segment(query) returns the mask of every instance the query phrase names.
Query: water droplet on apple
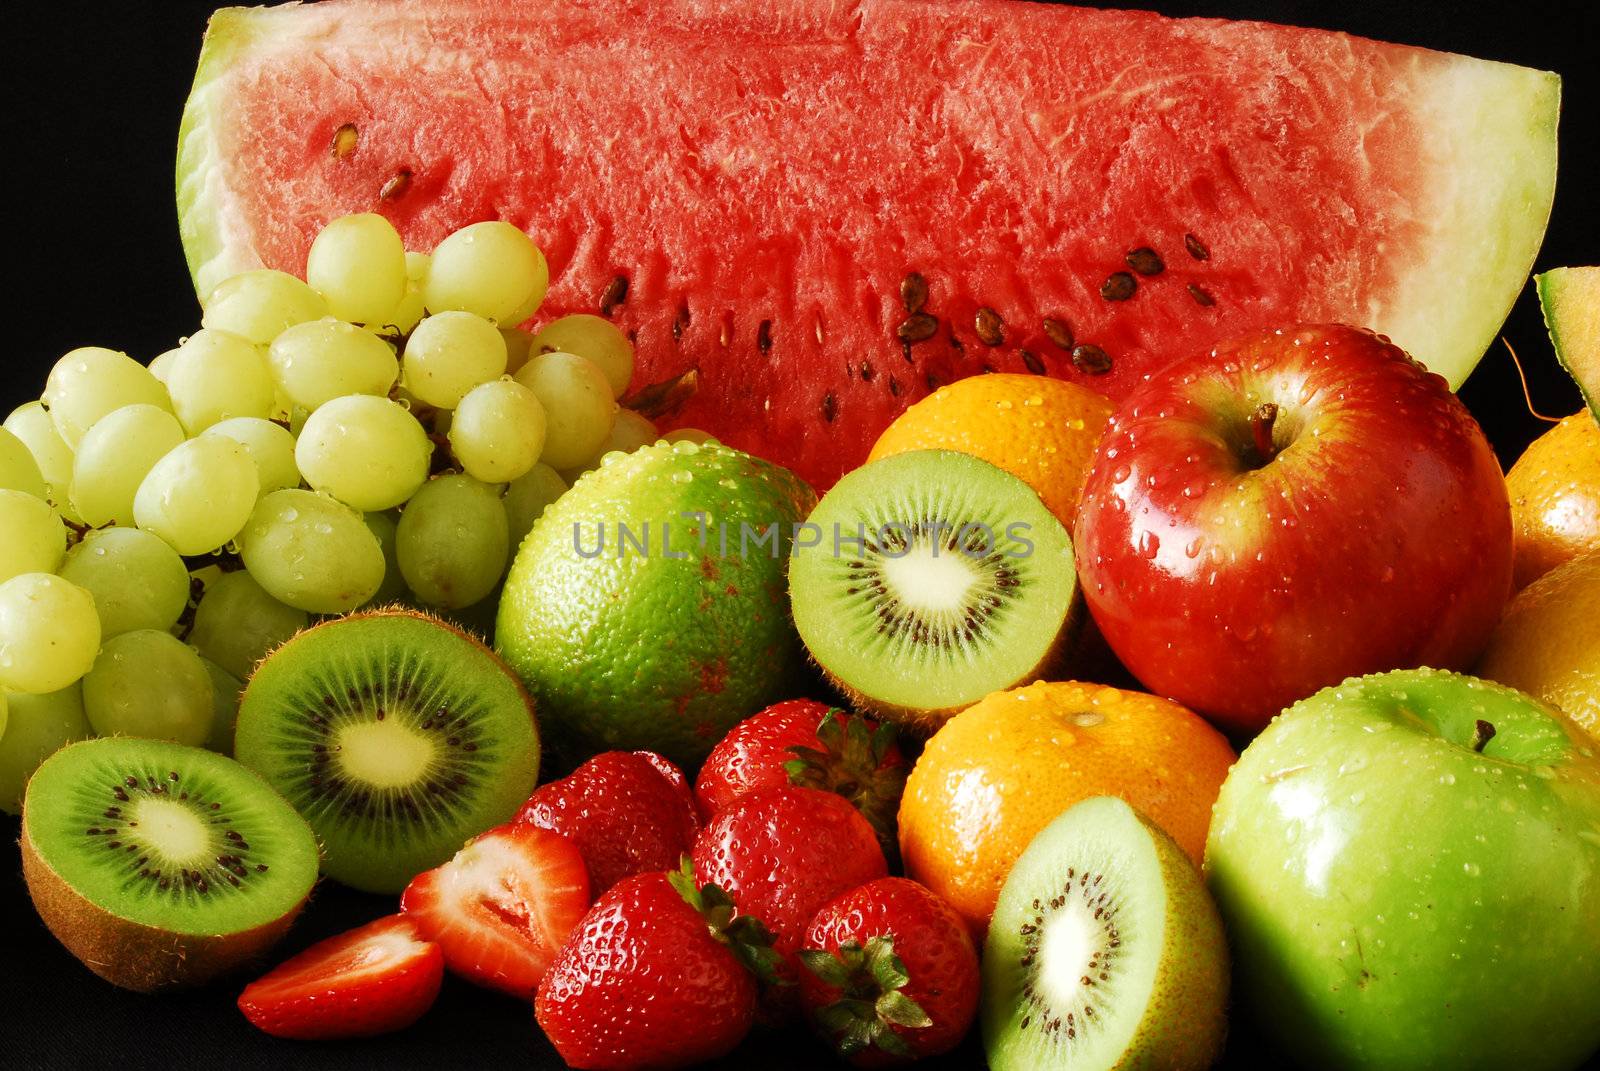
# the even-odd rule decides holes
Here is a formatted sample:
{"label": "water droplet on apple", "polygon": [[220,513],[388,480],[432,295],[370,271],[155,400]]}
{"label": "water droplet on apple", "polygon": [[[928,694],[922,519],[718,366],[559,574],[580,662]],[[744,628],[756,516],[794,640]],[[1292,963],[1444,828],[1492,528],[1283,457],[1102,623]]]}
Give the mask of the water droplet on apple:
{"label": "water droplet on apple", "polygon": [[1455,785],[1456,781],[1455,775],[1449,773],[1445,773],[1438,778],[1438,783],[1445,786]]}
{"label": "water droplet on apple", "polygon": [[1469,862],[1462,865],[1463,872],[1470,877],[1476,877],[1481,873],[1480,868],[1477,864]]}
{"label": "water droplet on apple", "polygon": [[1159,552],[1159,537],[1153,532],[1146,530],[1141,533],[1138,540],[1137,548],[1141,556],[1148,560],[1153,560]]}

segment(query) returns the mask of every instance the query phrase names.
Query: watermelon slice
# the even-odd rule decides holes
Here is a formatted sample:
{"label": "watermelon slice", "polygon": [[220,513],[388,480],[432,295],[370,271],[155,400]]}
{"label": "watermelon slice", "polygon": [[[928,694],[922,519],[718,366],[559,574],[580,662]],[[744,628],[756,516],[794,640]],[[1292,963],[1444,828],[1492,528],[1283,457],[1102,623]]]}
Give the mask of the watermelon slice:
{"label": "watermelon slice", "polygon": [[686,374],[666,426],[690,424],[794,468],[821,487],[864,458],[874,437],[906,406],[942,383],[991,368],[1078,379],[1117,399],[1164,364],[1228,335],[1299,319],[1350,321],[1380,329],[1458,386],[1486,349],[1529,273],[1552,201],[1559,80],[1549,73],[1318,31],[994,0],[551,0],[547,2],[334,0],[313,5],[219,11],[211,23],[182,126],[177,173],[182,235],[198,290],[259,264],[299,271],[317,228],[341,213],[380,210],[421,250],[465,222],[502,217],[528,230],[548,254],[554,279],[541,317],[599,309],[637,337],[636,389]]}
{"label": "watermelon slice", "polygon": [[1543,314],[1558,360],[1576,382],[1592,414],[1600,422],[1600,266],[1555,268],[1536,277],[1536,284]]}

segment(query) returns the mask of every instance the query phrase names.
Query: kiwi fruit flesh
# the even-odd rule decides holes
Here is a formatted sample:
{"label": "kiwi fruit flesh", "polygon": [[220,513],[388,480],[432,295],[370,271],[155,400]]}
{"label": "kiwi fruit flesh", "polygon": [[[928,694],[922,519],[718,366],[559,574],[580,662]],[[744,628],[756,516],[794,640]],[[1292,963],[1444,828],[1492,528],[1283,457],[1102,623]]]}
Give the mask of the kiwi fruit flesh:
{"label": "kiwi fruit flesh", "polygon": [[305,630],[262,660],[245,689],[235,728],[234,756],[259,773],[307,819],[324,846],[324,873],[346,885],[376,893],[399,893],[416,874],[444,863],[470,838],[510,819],[535,788],[541,751],[532,702],[516,674],[478,640],[433,617],[408,610],[384,609],[335,619]]}
{"label": "kiwi fruit flesh", "polygon": [[1027,484],[983,460],[954,451],[928,450],[890,456],[849,473],[825,495],[808,519],[819,545],[797,548],[790,564],[791,601],[798,632],[827,677],[858,706],[925,733],[990,693],[1039,680],[1058,666],[1082,617],[1070,537]]}
{"label": "kiwi fruit flesh", "polygon": [[1070,807],[1032,840],[1005,882],[988,933],[983,963],[982,1034],[991,1071],[1104,1071],[1133,1068],[1204,1069],[1216,1062],[1225,1038],[1229,966],[1222,922],[1195,865],[1168,835],[1121,799],[1097,796]]}
{"label": "kiwi fruit flesh", "polygon": [[307,900],[318,874],[318,848],[311,829],[277,793],[251,771],[216,753],[165,741],[115,737],[78,742],[58,751],[35,771],[25,795],[21,842],[24,875],[32,900],[50,931],[90,970],[120,987],[142,992],[201,984],[254,960],[282,937]]}

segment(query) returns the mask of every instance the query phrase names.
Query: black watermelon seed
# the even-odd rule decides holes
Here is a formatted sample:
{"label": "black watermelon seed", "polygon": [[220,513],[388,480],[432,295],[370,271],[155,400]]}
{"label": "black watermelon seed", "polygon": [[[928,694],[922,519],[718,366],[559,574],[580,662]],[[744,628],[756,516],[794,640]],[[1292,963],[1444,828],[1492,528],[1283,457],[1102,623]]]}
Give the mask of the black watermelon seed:
{"label": "black watermelon seed", "polygon": [[924,341],[932,337],[938,329],[938,321],[931,315],[920,311],[912,314],[899,324],[896,330],[897,335],[904,343],[916,343]]}
{"label": "black watermelon seed", "polygon": [[832,392],[827,392],[821,402],[821,414],[825,422],[830,424],[837,418],[838,403],[836,395]]}
{"label": "black watermelon seed", "polygon": [[384,183],[379,192],[380,199],[387,201],[397,200],[405,195],[410,186],[413,173],[409,168],[400,168]]}
{"label": "black watermelon seed", "polygon": [[672,325],[672,335],[675,342],[681,342],[684,331],[690,323],[691,314],[687,304],[682,304],[675,316]]}
{"label": "black watermelon seed", "polygon": [[626,276],[618,275],[609,282],[600,297],[599,302],[600,315],[606,318],[610,318],[617,307],[625,302],[629,287],[629,281]]}
{"label": "black watermelon seed", "polygon": [[1070,352],[1075,343],[1074,335],[1069,325],[1063,320],[1047,316],[1043,321],[1043,330],[1046,336],[1058,347],[1064,351]]}
{"label": "black watermelon seed", "polygon": [[1186,233],[1184,237],[1185,248],[1194,260],[1201,261],[1209,260],[1210,254],[1208,246],[1192,233]]}
{"label": "black watermelon seed", "polygon": [[1142,276],[1152,276],[1157,275],[1164,271],[1165,265],[1161,257],[1152,249],[1148,247],[1140,247],[1129,252],[1125,258],[1129,266],[1137,273]]}
{"label": "black watermelon seed", "polygon": [[863,382],[871,382],[875,375],[875,370],[870,362],[863,361],[859,368],[859,376]]}
{"label": "black watermelon seed", "polygon": [[1020,351],[1020,356],[1027,369],[1034,375],[1046,375],[1046,368],[1042,360],[1030,350],[1024,349]]}
{"label": "black watermelon seed", "polygon": [[912,272],[905,276],[900,285],[900,294],[905,311],[909,314],[915,314],[922,311],[928,296],[928,287],[925,279],[920,273]]}
{"label": "black watermelon seed", "polygon": [[898,397],[901,392],[901,388],[899,382],[894,376],[889,376],[889,389],[892,396]]}
{"label": "black watermelon seed", "polygon": [[770,319],[765,319],[759,323],[756,340],[759,352],[764,356],[770,354],[773,345],[772,334],[772,323]]}
{"label": "black watermelon seed", "polygon": [[1112,365],[1111,359],[1104,350],[1097,346],[1085,343],[1074,347],[1071,355],[1074,366],[1080,371],[1090,375],[1100,375],[1109,371]]}
{"label": "black watermelon seed", "polygon": [[1215,299],[1208,291],[1194,283],[1190,283],[1187,287],[1188,292],[1196,303],[1203,307],[1210,307],[1215,305]]}
{"label": "black watermelon seed", "polygon": [[925,374],[925,381],[927,388],[930,393],[938,390],[941,384],[936,375],[932,371]]}
{"label": "black watermelon seed", "polygon": [[996,311],[988,307],[980,307],[975,316],[975,332],[983,343],[992,347],[1001,345],[1004,340],[1004,326],[1002,318]]}
{"label": "black watermelon seed", "polygon": [[1103,299],[1110,301],[1125,301],[1133,296],[1137,287],[1137,282],[1132,274],[1125,272],[1115,272],[1110,275],[1101,286],[1100,293]]}

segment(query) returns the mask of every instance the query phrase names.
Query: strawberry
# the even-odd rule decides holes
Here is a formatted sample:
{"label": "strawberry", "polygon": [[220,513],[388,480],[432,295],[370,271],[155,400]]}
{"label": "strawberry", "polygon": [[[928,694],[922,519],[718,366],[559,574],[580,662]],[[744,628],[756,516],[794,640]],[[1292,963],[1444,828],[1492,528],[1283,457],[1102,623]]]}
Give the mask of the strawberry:
{"label": "strawberry", "polygon": [[447,968],[470,980],[529,1000],[566,937],[590,905],[588,874],[578,848],[564,836],[535,826],[510,824],[489,831],[472,841],[444,865],[417,876],[402,894],[401,909],[425,937],[441,946]]}
{"label": "strawberry", "polygon": [[891,876],[864,884],[831,901],[812,919],[799,955],[805,968],[800,977],[801,1002],[813,1027],[845,1057],[858,1067],[879,1067],[944,1053],[960,1042],[972,1024],[978,1006],[980,978],[978,957],[964,922],[944,900],[916,882]]}
{"label": "strawberry", "polygon": [[[798,977],[797,953],[810,920],[823,905],[847,890],[887,874],[886,860],[871,825],[851,804],[836,794],[795,786],[758,789],[742,796],[712,818],[696,840],[693,856],[696,881],[724,889],[742,913],[757,917],[771,930],[775,950],[783,959],[778,976],[790,985]],[[796,1006],[793,989],[769,992],[768,1014],[781,1021]]]}
{"label": "strawberry", "polygon": [[313,945],[247,986],[236,1003],[248,1020],[266,1033],[283,1038],[315,1040],[374,1036],[408,1027],[432,1006],[440,990],[445,963],[440,947],[423,939],[410,919],[395,914]]}
{"label": "strawberry", "polygon": [[697,887],[687,859],[680,870],[627,877],[601,896],[573,933],[540,986],[535,1005],[538,1022],[568,1066],[590,1069],[678,1068],[725,1055],[742,1040],[754,1022],[758,994],[756,974],[771,976],[774,958],[765,929],[749,916],[735,917],[732,901],[716,886]]}
{"label": "strawberry", "polygon": [[895,728],[806,698],[780,702],[739,723],[713,748],[698,776],[695,792],[704,813],[712,816],[752,789],[792,784],[833,792],[849,800],[871,822],[887,855],[896,852],[896,816],[907,775],[907,763],[895,743]]}
{"label": "strawberry", "polygon": [[653,753],[612,751],[591,758],[566,777],[538,788],[513,821],[565,834],[577,847],[587,865],[592,891],[598,896],[624,877],[673,868],[692,845],[700,824],[695,804],[683,774],[666,759]]}

